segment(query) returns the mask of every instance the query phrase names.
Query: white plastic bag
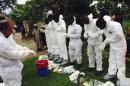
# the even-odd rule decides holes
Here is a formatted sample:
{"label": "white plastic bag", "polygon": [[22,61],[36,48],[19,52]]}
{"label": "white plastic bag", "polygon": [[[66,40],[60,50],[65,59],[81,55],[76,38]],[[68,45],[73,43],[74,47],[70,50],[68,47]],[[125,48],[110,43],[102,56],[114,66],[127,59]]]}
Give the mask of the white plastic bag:
{"label": "white plastic bag", "polygon": [[74,66],[66,66],[68,67],[64,67],[62,71],[62,73],[66,74],[70,74],[74,72],[75,71]]}
{"label": "white plastic bag", "polygon": [[96,85],[99,86],[115,86],[112,82],[108,81],[102,85]]}
{"label": "white plastic bag", "polygon": [[117,81],[117,86],[130,86],[130,78],[123,78]]}

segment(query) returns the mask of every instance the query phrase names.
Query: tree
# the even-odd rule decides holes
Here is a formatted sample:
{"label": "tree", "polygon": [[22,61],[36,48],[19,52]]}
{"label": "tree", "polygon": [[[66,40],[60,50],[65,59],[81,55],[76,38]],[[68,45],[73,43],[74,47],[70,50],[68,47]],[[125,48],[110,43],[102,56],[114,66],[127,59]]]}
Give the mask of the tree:
{"label": "tree", "polygon": [[11,7],[9,8],[13,9],[13,7],[16,3],[16,0],[0,0],[0,8],[4,10],[8,7]]}

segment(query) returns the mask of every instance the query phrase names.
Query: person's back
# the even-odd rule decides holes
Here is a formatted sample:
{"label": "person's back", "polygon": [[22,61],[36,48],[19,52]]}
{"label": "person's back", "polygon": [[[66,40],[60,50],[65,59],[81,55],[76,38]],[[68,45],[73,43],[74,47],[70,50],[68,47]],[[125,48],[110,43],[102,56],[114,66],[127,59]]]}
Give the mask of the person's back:
{"label": "person's back", "polygon": [[112,39],[113,40],[115,41],[111,42],[110,41],[110,46],[115,50],[119,50],[126,49],[126,42],[122,27],[120,23],[114,21],[110,21],[106,28],[108,28],[104,30],[106,31],[104,31],[106,36]]}

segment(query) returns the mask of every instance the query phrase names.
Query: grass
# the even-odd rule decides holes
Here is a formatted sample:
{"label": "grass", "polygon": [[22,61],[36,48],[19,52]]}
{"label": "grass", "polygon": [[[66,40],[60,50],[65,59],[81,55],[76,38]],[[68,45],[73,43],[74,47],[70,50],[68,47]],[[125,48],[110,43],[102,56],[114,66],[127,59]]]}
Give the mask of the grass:
{"label": "grass", "polygon": [[75,86],[75,84],[73,84],[73,83],[69,81],[69,79],[68,75],[64,75],[56,73],[54,73],[50,71],[49,72],[49,76],[45,77],[41,77],[37,76],[36,72],[36,68],[34,63],[37,58],[34,57],[34,58],[29,59],[23,63],[26,65],[24,65],[23,74],[23,85],[21,86]]}
{"label": "grass", "polygon": [[[34,63],[36,59],[37,61],[37,57],[32,57],[34,58],[31,58],[23,62],[24,63],[23,76],[23,85],[21,86],[76,86],[76,84],[72,83],[69,79],[68,75],[65,75],[51,72],[50,70],[49,72],[49,76],[45,77],[41,77],[37,76],[36,71],[35,65]],[[80,66],[82,67],[78,70],[85,72],[86,74],[85,78],[86,80],[95,79],[99,80],[104,81],[102,78],[107,72],[107,67],[108,63],[107,58],[108,60],[108,53],[106,50],[103,54],[104,59],[103,60],[104,64],[103,62],[104,71],[102,75],[101,76],[97,76],[95,75],[91,72],[87,70],[88,66],[87,68],[88,62],[86,52],[86,45],[83,45],[83,47],[84,47],[82,52],[83,56],[83,66]]]}

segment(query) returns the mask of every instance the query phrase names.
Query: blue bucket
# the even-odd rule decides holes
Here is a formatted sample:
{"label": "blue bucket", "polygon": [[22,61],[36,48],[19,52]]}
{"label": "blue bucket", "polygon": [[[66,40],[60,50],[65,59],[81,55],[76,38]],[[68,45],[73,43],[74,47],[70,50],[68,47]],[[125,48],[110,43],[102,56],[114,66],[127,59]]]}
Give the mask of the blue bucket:
{"label": "blue bucket", "polygon": [[44,68],[39,68],[41,69],[37,68],[37,75],[40,76],[48,76],[48,68],[46,67]]}

